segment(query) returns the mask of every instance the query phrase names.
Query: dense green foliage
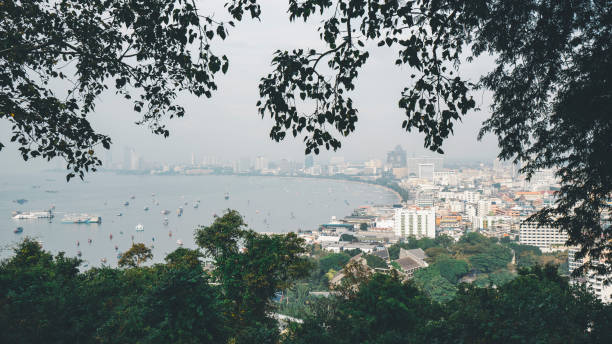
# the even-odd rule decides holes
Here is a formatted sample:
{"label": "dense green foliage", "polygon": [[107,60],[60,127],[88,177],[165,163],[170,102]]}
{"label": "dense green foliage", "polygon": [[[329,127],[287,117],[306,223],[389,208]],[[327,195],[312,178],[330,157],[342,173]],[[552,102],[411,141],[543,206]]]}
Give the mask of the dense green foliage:
{"label": "dense green foliage", "polygon": [[373,269],[387,269],[388,267],[387,263],[381,258],[380,257],[369,254],[364,254],[363,257],[366,261],[368,266]]}
{"label": "dense green foliage", "polygon": [[519,277],[497,288],[480,288],[462,284],[455,298],[444,304],[432,303],[427,296],[410,282],[404,283],[390,275],[374,275],[370,281],[361,285],[359,292],[346,299],[342,297],[321,300],[314,308],[314,313],[306,318],[303,325],[293,325],[285,343],[494,343],[603,343],[612,340],[612,329],[609,325],[612,314],[612,307],[603,305],[579,287],[571,287],[564,278],[557,276],[554,266],[543,268],[539,266],[529,270],[522,270]]}

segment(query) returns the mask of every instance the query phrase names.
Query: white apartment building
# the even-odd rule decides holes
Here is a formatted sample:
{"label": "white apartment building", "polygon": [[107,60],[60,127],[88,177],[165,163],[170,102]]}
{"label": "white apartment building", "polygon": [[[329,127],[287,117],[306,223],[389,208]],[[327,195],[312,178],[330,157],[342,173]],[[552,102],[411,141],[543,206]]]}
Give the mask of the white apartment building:
{"label": "white apartment building", "polygon": [[394,231],[397,237],[406,238],[412,236],[419,238],[428,237],[435,238],[435,207],[425,208],[411,207],[409,208],[399,208],[395,210],[394,223]]}
{"label": "white apartment building", "polygon": [[463,196],[463,200],[464,200],[469,203],[477,203],[478,199],[479,201],[481,197],[481,195],[479,192],[471,191],[464,191]]}
{"label": "white apartment building", "polygon": [[[576,278],[572,276],[571,281],[576,283],[585,283],[591,290],[597,298],[604,303],[608,303],[612,302],[612,283],[605,285],[604,281],[608,276],[602,276],[591,273],[588,277]],[[574,270],[583,264],[584,259],[576,259],[575,254],[579,251],[579,247],[574,246],[568,248],[568,262],[570,277]]]}
{"label": "white apartment building", "polygon": [[482,199],[477,202],[477,216],[483,217],[489,215],[491,203],[488,199]]}
{"label": "white apartment building", "polygon": [[561,249],[565,249],[565,242],[567,241],[568,237],[567,233],[558,231],[559,229],[544,225],[540,226],[539,228],[536,222],[523,222],[520,227],[519,238],[519,242],[520,244],[536,246],[544,252],[548,252]]}

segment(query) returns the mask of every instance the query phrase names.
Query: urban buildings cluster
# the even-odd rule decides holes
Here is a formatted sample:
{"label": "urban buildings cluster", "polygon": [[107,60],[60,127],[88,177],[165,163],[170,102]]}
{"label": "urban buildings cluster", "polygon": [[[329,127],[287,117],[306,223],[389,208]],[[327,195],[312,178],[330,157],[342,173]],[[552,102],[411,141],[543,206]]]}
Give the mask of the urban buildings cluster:
{"label": "urban buildings cluster", "polygon": [[[395,242],[409,238],[432,238],[444,234],[456,240],[468,232],[475,231],[489,237],[506,238],[524,245],[536,246],[543,252],[566,250],[567,234],[553,227],[528,221],[529,216],[546,206],[554,205],[555,198],[554,193],[560,186],[552,170],[537,171],[529,180],[519,173],[519,166],[512,163],[496,160],[491,164],[446,167],[442,157],[410,156],[399,145],[386,154],[386,159],[374,159],[358,162],[350,162],[341,157],[333,157],[323,164],[310,155],[299,162],[284,159],[273,161],[263,156],[226,161],[217,157],[204,157],[199,159],[192,153],[190,162],[176,165],[164,164],[147,164],[130,148],[126,148],[122,165],[122,171],[152,174],[182,174],[186,175],[231,174],[320,177],[337,178],[379,183],[384,180],[396,185],[403,191],[402,200],[394,204],[370,204],[358,208],[350,215],[340,219],[334,218],[328,223],[322,224],[319,229],[306,231],[299,234],[308,241],[320,243],[323,249],[334,251],[357,249],[367,253],[375,252]],[[601,277],[591,276],[580,280],[591,286],[603,301],[609,302],[612,291],[609,286],[604,286]],[[570,272],[583,261],[574,259],[575,248],[569,247],[569,257]],[[349,234],[358,240],[351,241],[341,240],[343,234]]]}

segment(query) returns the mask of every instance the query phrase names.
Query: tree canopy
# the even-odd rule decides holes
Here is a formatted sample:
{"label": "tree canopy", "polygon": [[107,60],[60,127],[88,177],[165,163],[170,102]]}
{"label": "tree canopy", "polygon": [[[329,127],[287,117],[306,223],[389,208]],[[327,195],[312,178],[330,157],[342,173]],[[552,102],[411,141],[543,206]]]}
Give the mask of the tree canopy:
{"label": "tree canopy", "polygon": [[[553,168],[562,183],[554,205],[545,208],[533,217],[541,223],[553,225],[569,234],[568,244],[582,247],[577,258],[590,257],[585,266],[606,273],[612,272],[612,264],[599,264],[599,260],[612,261],[612,229],[610,196],[612,192],[612,122],[611,65],[612,19],[609,0],[552,1],[548,0],[414,0],[288,0],[289,20],[320,20],[319,35],[326,47],[322,51],[308,47],[274,53],[271,72],[261,78],[259,85],[260,100],[256,104],[258,115],[272,118],[271,139],[282,142],[288,135],[304,138],[305,153],[341,148],[341,139],[355,131],[359,113],[351,97],[360,71],[369,60],[371,49],[392,49],[398,54],[394,64],[411,68],[406,86],[398,96],[398,106],[405,115],[401,128],[425,134],[424,146],[441,154],[444,140],[454,133],[457,122],[476,107],[472,91],[489,90],[493,95],[490,117],[483,124],[479,137],[491,133],[497,137],[500,150],[499,158],[521,164],[521,171],[530,177],[540,169]],[[228,57],[215,55],[212,40],[225,38],[232,21],[222,22],[200,12],[192,0],[123,1],[97,0],[49,0],[34,2],[3,1],[0,16],[5,24],[0,27],[0,117],[11,122],[14,140],[24,159],[64,157],[69,170],[68,179],[100,166],[97,145],[109,148],[111,138],[92,129],[86,115],[95,109],[97,96],[112,86],[119,95],[133,101],[135,111],[143,114],[138,123],[148,126],[155,133],[168,136],[164,119],[183,116],[186,110],[175,102],[179,91],[209,97],[216,88],[215,75],[228,69]],[[461,64],[487,54],[495,57],[494,67],[478,80],[468,80],[459,74]],[[260,18],[258,0],[231,0],[225,4],[231,19]],[[65,94],[56,94],[49,85],[56,82],[67,85]]]}

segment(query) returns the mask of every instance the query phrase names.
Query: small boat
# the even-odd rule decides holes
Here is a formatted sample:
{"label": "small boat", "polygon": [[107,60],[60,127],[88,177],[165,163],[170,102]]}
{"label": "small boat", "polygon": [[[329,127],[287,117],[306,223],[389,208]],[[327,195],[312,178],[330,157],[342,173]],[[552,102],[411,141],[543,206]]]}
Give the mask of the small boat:
{"label": "small boat", "polygon": [[187,206],[188,204],[188,202],[185,202],[184,205]]}
{"label": "small boat", "polygon": [[77,251],[77,256],[80,257],[82,256],[82,252],[80,251],[81,250]]}
{"label": "small boat", "polygon": [[168,233],[169,237],[172,237],[172,231],[169,231],[169,235]]}
{"label": "small boat", "polygon": [[124,206],[129,206],[130,202],[129,204],[129,201],[126,201],[124,204]]}
{"label": "small boat", "polygon": [[170,211],[168,210],[163,210],[162,209],[161,214],[166,215],[170,213]]}
{"label": "small boat", "polygon": [[120,231],[120,234],[123,235],[124,234],[123,231]]}
{"label": "small boat", "polygon": [[14,229],[14,233],[17,234],[22,233],[23,231],[23,227],[18,227]]}
{"label": "small boat", "polygon": [[116,244],[115,247],[114,247],[116,251],[118,250],[118,246]]}
{"label": "small boat", "polygon": [[92,243],[92,239],[90,237],[88,240],[89,245],[90,244]]}
{"label": "small boat", "polygon": [[113,238],[112,232],[109,236],[110,240],[114,239]]}
{"label": "small boat", "polygon": [[135,228],[136,231],[144,231],[144,228],[142,224],[138,224]]}
{"label": "small boat", "polygon": [[164,225],[168,225],[169,221],[168,218],[164,218],[163,223]]}
{"label": "small boat", "polygon": [[155,197],[155,193],[152,193],[151,196],[154,197]]}
{"label": "small boat", "polygon": [[199,206],[199,202],[198,204],[197,202],[193,204],[193,208],[197,209]]}
{"label": "small boat", "polygon": [[18,204],[22,205],[27,202],[29,201],[26,199],[17,199],[12,201],[15,203],[19,203]]}
{"label": "small boat", "polygon": [[122,213],[117,213],[116,216],[120,216],[119,217],[123,215]]}
{"label": "small boat", "polygon": [[106,263],[107,261],[107,259],[106,258],[102,258],[100,259],[102,263]]}
{"label": "small boat", "polygon": [[135,195],[131,195],[130,197],[132,200],[135,199]]}
{"label": "small boat", "polygon": [[83,267],[86,267],[84,268],[88,267],[88,265],[86,262],[84,265],[83,263]]}
{"label": "small boat", "polygon": [[144,207],[144,211],[148,211],[149,209],[149,207]]}
{"label": "small boat", "polygon": [[78,247],[80,246],[80,242],[78,240],[76,243],[77,248]]}
{"label": "small boat", "polygon": [[122,253],[118,253],[117,255],[117,259],[121,259],[122,255]]}
{"label": "small boat", "polygon": [[180,206],[177,210],[177,214],[179,217],[182,216],[183,212],[183,208],[181,207]]}
{"label": "small boat", "polygon": [[153,243],[155,240],[155,238],[153,236],[152,239]]}
{"label": "small boat", "polygon": [[225,193],[224,198],[225,200],[229,200],[229,193]]}
{"label": "small boat", "polygon": [[176,241],[177,245],[182,246],[183,244],[182,240],[179,239]]}
{"label": "small boat", "polygon": [[157,207],[159,205],[159,201],[156,201],[155,204]]}

